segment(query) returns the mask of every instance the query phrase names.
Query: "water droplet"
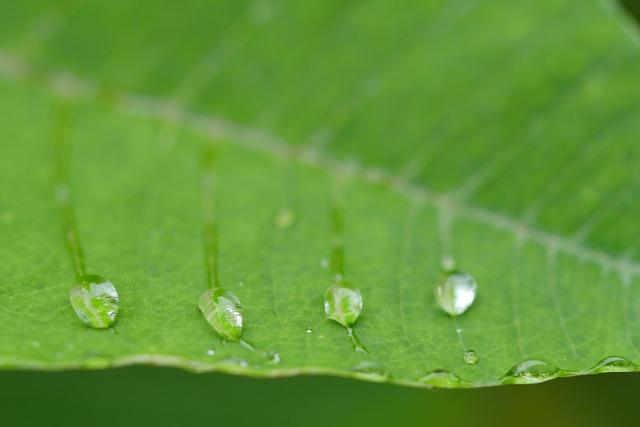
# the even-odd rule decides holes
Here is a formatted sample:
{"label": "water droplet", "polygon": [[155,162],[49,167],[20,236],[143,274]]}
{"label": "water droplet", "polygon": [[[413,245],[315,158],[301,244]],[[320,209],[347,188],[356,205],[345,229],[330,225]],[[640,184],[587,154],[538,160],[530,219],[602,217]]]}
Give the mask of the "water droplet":
{"label": "water droplet", "polygon": [[329,267],[329,261],[325,259],[324,259],[320,261],[320,266],[325,269]]}
{"label": "water droplet", "polygon": [[440,307],[451,316],[458,316],[465,312],[472,304],[476,296],[477,285],[473,277],[463,272],[457,271],[453,271],[442,275],[438,280],[436,284],[435,295],[436,300]]}
{"label": "water droplet", "polygon": [[469,383],[461,379],[452,373],[446,371],[440,370],[436,370],[424,376],[418,380],[421,383],[428,386],[430,388],[463,388],[471,386]]}
{"label": "water droplet", "polygon": [[381,364],[375,361],[369,361],[371,360],[361,362],[353,366],[349,370],[352,372],[356,373],[358,377],[365,377],[370,380],[380,382],[385,381],[389,378],[389,374],[386,372]]}
{"label": "water droplet", "polygon": [[473,365],[477,364],[478,360],[478,357],[474,350],[466,350],[463,357],[464,363]]}
{"label": "water droplet", "polygon": [[295,213],[291,210],[287,208],[281,208],[278,212],[276,217],[275,224],[278,228],[285,229],[290,228],[295,222],[296,218]]}
{"label": "water droplet", "polygon": [[278,365],[280,362],[280,357],[279,353],[275,352],[265,352],[267,353],[263,353],[263,357],[265,357],[268,365]]}
{"label": "water droplet", "polygon": [[626,372],[635,371],[637,367],[635,364],[628,359],[618,356],[609,356],[599,361],[593,368],[589,369],[589,373],[619,372]]}
{"label": "water droplet", "polygon": [[527,360],[513,366],[500,380],[502,384],[530,384],[537,383],[553,379],[559,375],[560,371],[557,367],[541,360]]}
{"label": "water droplet", "polygon": [[241,303],[237,297],[231,292],[223,288],[210,288],[201,295],[199,302],[199,307],[205,318],[222,338],[233,341],[239,341],[242,334],[243,319]]}
{"label": "water droplet", "polygon": [[338,281],[328,288],[324,297],[324,308],[327,317],[339,323],[345,327],[351,327],[356,321],[362,311],[363,303],[362,297],[360,291],[352,285],[343,281]]}
{"label": "water droplet", "polygon": [[93,328],[102,329],[110,327],[115,322],[119,305],[119,298],[115,287],[109,280],[97,275],[86,275],[79,277],[76,281],[76,285],[70,290],[70,302],[77,315],[84,323]]}
{"label": "water droplet", "polygon": [[310,325],[308,328],[307,326],[306,333],[309,334],[313,333],[313,329]]}
{"label": "water droplet", "polygon": [[216,354],[215,351],[216,350],[211,349],[209,350],[208,351],[207,349],[206,354],[210,356],[214,356]]}

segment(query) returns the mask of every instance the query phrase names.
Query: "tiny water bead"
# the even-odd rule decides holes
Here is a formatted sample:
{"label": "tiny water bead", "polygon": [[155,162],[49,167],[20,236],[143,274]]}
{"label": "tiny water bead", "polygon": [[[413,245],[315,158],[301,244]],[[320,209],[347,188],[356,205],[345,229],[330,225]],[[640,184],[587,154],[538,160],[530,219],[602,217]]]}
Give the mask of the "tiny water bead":
{"label": "tiny water bead", "polygon": [[478,360],[478,357],[474,350],[466,350],[464,354],[463,359],[464,363],[468,364],[473,365],[477,364]]}
{"label": "tiny water bead", "polygon": [[451,316],[457,316],[463,314],[473,303],[476,295],[477,285],[473,277],[466,273],[459,271],[451,271],[444,274],[436,281],[435,298],[440,307]]}
{"label": "tiny water bead", "polygon": [[628,359],[623,357],[617,356],[609,356],[599,361],[595,366],[591,368],[588,372],[593,374],[597,373],[614,372],[629,372],[637,370],[637,365],[632,362]]}
{"label": "tiny water bead", "polygon": [[210,288],[201,295],[199,302],[199,307],[205,318],[219,335],[223,338],[232,341],[240,341],[242,334],[243,320],[242,307],[240,302],[236,295],[224,288]]}
{"label": "tiny water bead", "polygon": [[97,275],[82,275],[76,281],[75,285],[70,292],[70,302],[74,310],[78,316],[84,323],[93,328],[100,329],[104,329],[113,325],[116,319],[119,305],[119,298],[115,287],[109,280]]}
{"label": "tiny water bead", "polygon": [[346,328],[352,327],[361,313],[363,306],[363,301],[361,293],[355,286],[343,281],[337,281],[327,289],[324,298],[324,309],[327,317],[339,323]]}
{"label": "tiny water bead", "polygon": [[502,384],[532,384],[547,381],[555,378],[560,374],[560,370],[555,366],[540,360],[527,360],[513,366],[500,380]]}

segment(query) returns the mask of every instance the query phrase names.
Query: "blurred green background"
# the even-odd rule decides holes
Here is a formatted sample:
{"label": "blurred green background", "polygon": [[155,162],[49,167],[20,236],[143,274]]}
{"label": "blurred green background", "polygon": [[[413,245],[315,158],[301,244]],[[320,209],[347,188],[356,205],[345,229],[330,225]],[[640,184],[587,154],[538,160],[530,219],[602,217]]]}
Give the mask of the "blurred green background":
{"label": "blurred green background", "polygon": [[265,380],[214,374],[195,374],[173,369],[145,367],[133,367],[106,371],[44,372],[0,372],[0,407],[3,426],[32,426],[56,425],[67,426],[176,425],[351,426],[419,426],[423,425],[562,426],[574,425],[591,426],[636,425],[640,417],[640,406],[636,403],[640,384],[638,374],[608,374],[557,380],[533,386],[508,386],[471,390],[445,390],[433,391],[325,377],[301,377]]}

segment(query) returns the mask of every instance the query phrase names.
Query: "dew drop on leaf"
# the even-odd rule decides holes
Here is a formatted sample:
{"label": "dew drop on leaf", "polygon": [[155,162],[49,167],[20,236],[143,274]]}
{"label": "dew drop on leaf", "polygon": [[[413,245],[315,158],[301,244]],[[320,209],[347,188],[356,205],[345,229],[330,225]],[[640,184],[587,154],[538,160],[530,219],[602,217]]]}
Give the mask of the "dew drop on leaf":
{"label": "dew drop on leaf", "polygon": [[119,304],[118,294],[114,285],[106,279],[97,275],[83,275],[78,278],[75,285],[70,292],[70,302],[74,310],[78,316],[84,323],[93,328],[100,329],[104,329],[109,327],[114,324],[117,315]]}
{"label": "dew drop on leaf", "polygon": [[361,312],[363,307],[363,300],[360,292],[355,286],[343,281],[338,281],[328,288],[324,297],[324,308],[327,317],[339,323],[349,329],[355,323]]}
{"label": "dew drop on leaf", "polygon": [[617,372],[628,372],[636,370],[637,366],[632,362],[628,359],[618,356],[610,356],[601,360],[593,367],[587,372],[592,373]]}
{"label": "dew drop on leaf", "polygon": [[451,316],[457,316],[463,314],[472,304],[476,295],[477,285],[473,277],[466,273],[459,271],[453,271],[444,274],[436,281],[435,298],[440,307]]}
{"label": "dew drop on leaf", "polygon": [[243,317],[241,304],[236,295],[224,288],[210,288],[201,295],[199,302],[199,307],[205,318],[222,338],[232,341],[239,341],[242,335]]}
{"label": "dew drop on leaf", "polygon": [[537,383],[553,379],[559,375],[560,371],[557,367],[541,360],[527,360],[514,365],[500,380],[502,384],[530,384]]}
{"label": "dew drop on leaf", "polygon": [[474,350],[466,350],[464,353],[463,359],[464,363],[468,364],[473,365],[477,364],[478,360],[478,357]]}

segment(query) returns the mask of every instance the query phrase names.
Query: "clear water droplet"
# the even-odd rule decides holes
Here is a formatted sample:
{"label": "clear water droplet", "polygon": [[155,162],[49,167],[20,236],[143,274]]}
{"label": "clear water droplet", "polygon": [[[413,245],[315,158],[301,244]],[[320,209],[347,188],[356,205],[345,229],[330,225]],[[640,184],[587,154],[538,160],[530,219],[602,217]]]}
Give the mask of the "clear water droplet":
{"label": "clear water droplet", "polygon": [[610,356],[601,360],[592,367],[588,372],[591,373],[618,372],[629,372],[637,370],[637,365],[636,365],[628,359],[623,357],[617,356]]}
{"label": "clear water droplet", "polygon": [[209,350],[208,351],[207,349],[206,354],[210,356],[214,356],[216,354],[215,351],[216,350],[211,349]]}
{"label": "clear water droplet", "polygon": [[464,363],[468,364],[473,365],[477,364],[478,360],[478,357],[474,350],[466,350],[463,357]]}
{"label": "clear water droplet", "polygon": [[115,322],[119,305],[119,298],[115,287],[109,280],[97,275],[82,275],[76,281],[76,285],[70,290],[70,302],[74,310],[78,316],[84,323],[93,328],[100,329],[104,329],[110,327]]}
{"label": "clear water droplet", "polygon": [[278,365],[280,362],[280,357],[279,353],[271,351],[272,352],[269,352],[263,353],[263,357],[265,357],[268,365]]}
{"label": "clear water droplet", "polygon": [[476,295],[477,285],[472,276],[460,271],[453,271],[442,275],[436,282],[435,298],[440,307],[451,316],[457,316],[463,314],[472,304]]}
{"label": "clear water droplet", "polygon": [[320,266],[325,269],[329,267],[329,261],[325,259],[324,259],[320,261]]}
{"label": "clear water droplet", "polygon": [[242,335],[243,317],[241,303],[235,294],[223,288],[210,288],[201,295],[199,302],[199,307],[205,318],[218,334],[224,339],[232,341],[239,341]]}
{"label": "clear water droplet", "polygon": [[295,223],[296,217],[294,212],[288,208],[281,208],[278,212],[276,217],[275,224],[278,228],[285,229],[289,228]]}
{"label": "clear water droplet", "polygon": [[313,329],[310,325],[308,328],[307,326],[306,333],[309,334],[313,333]]}
{"label": "clear water droplet", "polygon": [[461,379],[452,373],[445,371],[441,370],[437,370],[427,374],[419,379],[418,382],[431,388],[463,388],[470,387],[469,383]]}
{"label": "clear water droplet", "polygon": [[559,375],[560,371],[557,367],[541,360],[527,360],[513,366],[500,380],[502,384],[529,384],[538,383],[553,379]]}
{"label": "clear water droplet", "polygon": [[349,328],[355,323],[361,312],[363,307],[363,300],[360,292],[355,286],[343,281],[339,281],[330,286],[327,290],[324,297],[324,308],[327,317],[339,323],[345,327]]}

